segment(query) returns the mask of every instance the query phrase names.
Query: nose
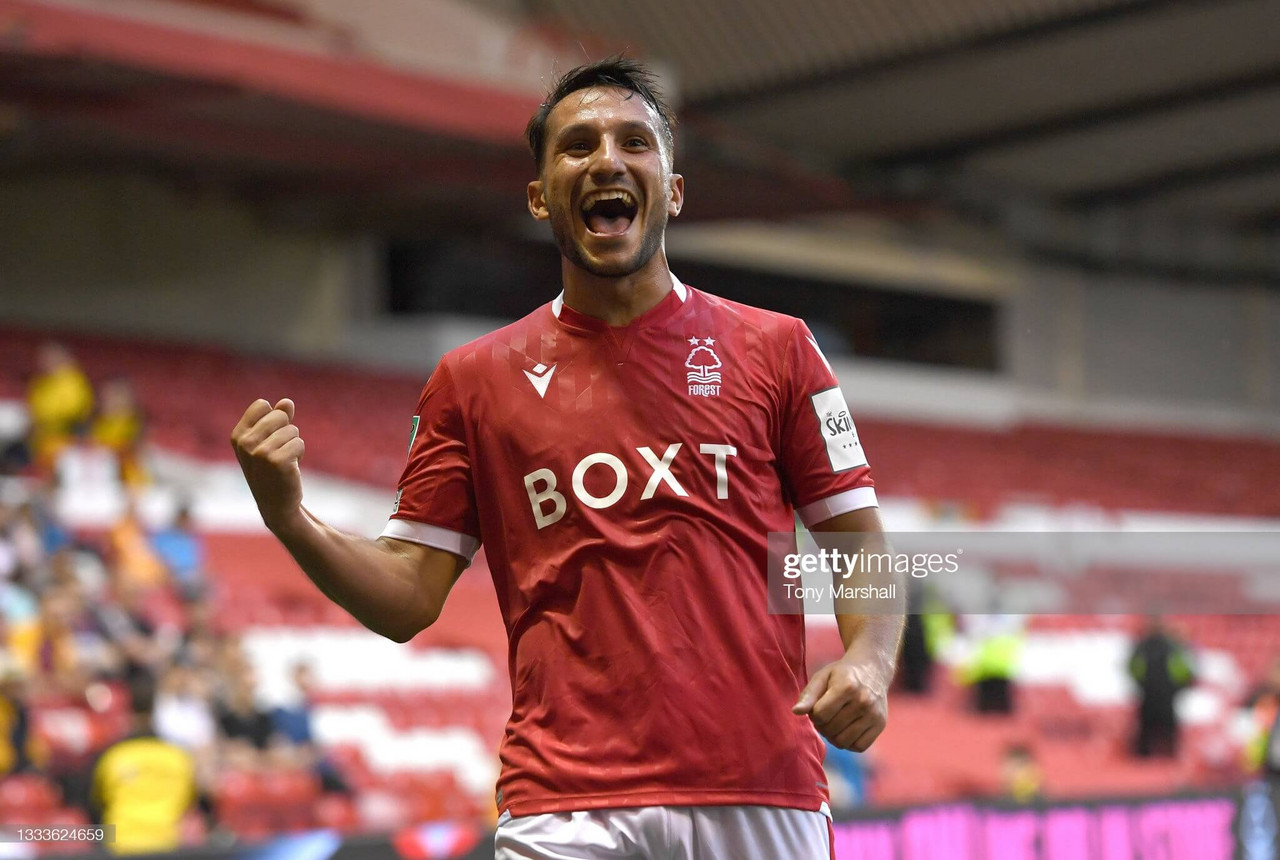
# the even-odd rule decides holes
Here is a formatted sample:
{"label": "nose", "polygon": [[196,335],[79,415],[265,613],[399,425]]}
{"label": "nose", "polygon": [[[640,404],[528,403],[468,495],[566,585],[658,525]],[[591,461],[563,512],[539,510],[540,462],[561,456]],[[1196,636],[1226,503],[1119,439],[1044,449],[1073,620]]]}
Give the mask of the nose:
{"label": "nose", "polygon": [[611,136],[605,135],[596,149],[590,168],[593,176],[612,177],[620,174],[624,171],[621,148]]}

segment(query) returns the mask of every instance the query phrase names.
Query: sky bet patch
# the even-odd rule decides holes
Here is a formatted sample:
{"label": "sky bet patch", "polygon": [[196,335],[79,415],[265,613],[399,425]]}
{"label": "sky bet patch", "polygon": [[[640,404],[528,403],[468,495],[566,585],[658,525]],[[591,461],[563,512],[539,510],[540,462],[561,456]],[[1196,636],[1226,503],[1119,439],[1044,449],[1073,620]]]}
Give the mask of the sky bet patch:
{"label": "sky bet patch", "polygon": [[844,397],[839,386],[812,395],[811,400],[819,423],[819,427],[833,471],[837,473],[867,465],[867,460],[856,434],[856,430]]}

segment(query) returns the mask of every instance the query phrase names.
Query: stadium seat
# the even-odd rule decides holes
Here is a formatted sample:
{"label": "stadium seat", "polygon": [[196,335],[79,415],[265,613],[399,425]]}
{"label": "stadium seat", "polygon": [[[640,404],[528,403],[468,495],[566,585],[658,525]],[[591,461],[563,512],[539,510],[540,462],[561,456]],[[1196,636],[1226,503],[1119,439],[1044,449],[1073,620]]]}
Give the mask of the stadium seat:
{"label": "stadium seat", "polygon": [[268,771],[259,775],[259,788],[263,803],[276,809],[309,808],[320,792],[318,780],[312,772],[300,770],[281,770],[279,771]]}
{"label": "stadium seat", "polygon": [[359,819],[355,804],[347,797],[336,794],[325,794],[316,801],[314,811],[315,826],[332,829],[345,833],[353,832],[358,826]]}
{"label": "stadium seat", "polygon": [[238,771],[225,771],[219,775],[213,790],[213,801],[220,818],[239,815],[244,812],[261,811],[266,804],[267,796],[261,785],[256,774]]}
{"label": "stadium seat", "polygon": [[22,815],[30,814],[41,815],[55,811],[60,804],[61,794],[57,787],[43,777],[35,774],[17,774],[0,779],[0,809],[7,815],[11,813]]}
{"label": "stadium seat", "polygon": [[[859,421],[860,433],[885,484],[897,494],[965,504],[967,511],[992,510],[1003,500],[1035,498],[1055,504],[1087,504],[1106,509],[1180,510],[1280,517],[1280,499],[1272,489],[1280,479],[1280,446],[1263,439],[1088,430],[1028,423],[1005,430],[976,430],[867,417]],[[72,336],[65,339],[96,381],[121,374],[133,378],[145,411],[152,416],[151,435],[160,446],[207,459],[227,460],[226,432],[245,407],[241,379],[252,378],[263,386],[289,390],[299,403],[308,403],[309,464],[312,468],[380,486],[393,484],[403,464],[404,415],[416,400],[423,381],[421,377],[235,356],[219,349]],[[20,369],[31,366],[42,335],[26,331],[5,331],[9,373],[0,372],[0,390],[20,397],[24,387]],[[342,411],[326,404],[338,404],[367,418],[360,446],[346,444]],[[164,421],[165,415],[181,415],[183,420]]]}

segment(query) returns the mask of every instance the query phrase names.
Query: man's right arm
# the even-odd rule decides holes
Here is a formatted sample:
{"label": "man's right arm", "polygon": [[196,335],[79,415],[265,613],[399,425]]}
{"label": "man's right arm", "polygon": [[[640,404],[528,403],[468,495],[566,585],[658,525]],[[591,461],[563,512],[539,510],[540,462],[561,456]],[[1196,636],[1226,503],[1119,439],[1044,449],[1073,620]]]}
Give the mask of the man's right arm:
{"label": "man's right arm", "polygon": [[398,642],[405,642],[436,621],[449,591],[465,566],[464,559],[442,550],[385,537],[372,540],[339,532],[319,521],[303,507],[299,462],[306,448],[294,421],[294,403],[286,398],[273,407],[264,399],[251,404],[232,433],[231,442],[264,522],[321,591],[369,629]]}

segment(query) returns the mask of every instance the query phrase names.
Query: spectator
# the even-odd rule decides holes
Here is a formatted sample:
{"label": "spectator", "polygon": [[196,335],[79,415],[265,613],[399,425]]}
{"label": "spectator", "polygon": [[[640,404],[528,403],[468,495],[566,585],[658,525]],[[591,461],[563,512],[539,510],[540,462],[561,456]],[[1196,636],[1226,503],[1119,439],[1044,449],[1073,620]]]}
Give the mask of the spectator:
{"label": "spectator", "polygon": [[259,753],[266,750],[271,739],[273,729],[270,716],[257,707],[255,679],[251,667],[245,664],[227,678],[227,686],[218,708],[218,723],[232,757],[243,761],[250,766],[256,765]]}
{"label": "spectator", "polygon": [[[6,652],[0,649],[0,776],[29,769],[33,766],[38,758],[34,736],[31,731],[30,716],[25,700],[23,679],[18,663]],[[0,632],[5,623],[0,618]]]}
{"label": "spectator", "polygon": [[[27,502],[13,507],[0,502],[0,542],[7,546],[16,577],[27,576],[44,565],[47,554],[44,541],[32,506]],[[0,579],[5,575],[5,564],[0,561]]]}
{"label": "spectator", "polygon": [[1038,799],[1041,793],[1042,779],[1041,769],[1036,761],[1033,749],[1025,744],[1015,743],[1006,748],[1003,764],[1004,795],[1017,803],[1028,803]]}
{"label": "spectator", "polygon": [[43,592],[52,587],[74,585],[80,588],[91,599],[97,599],[104,596],[108,585],[108,573],[100,556],[88,550],[66,547],[50,557],[49,562],[31,583],[34,590]]}
{"label": "spectator", "polygon": [[115,826],[115,841],[105,847],[116,854],[131,854],[174,850],[180,844],[180,821],[196,799],[195,765],[191,756],[178,746],[158,738],[151,730],[153,694],[141,687],[133,698],[133,730],[130,737],[110,746],[98,760],[92,774],[91,805],[102,824]]}
{"label": "spectator", "polygon": [[906,621],[900,661],[899,681],[902,692],[920,695],[927,694],[931,685],[935,660],[948,644],[953,631],[952,618],[946,606],[932,589],[928,588],[914,580],[909,589],[909,609]]}
{"label": "spectator", "polygon": [[[23,582],[32,579],[43,558],[39,548],[34,549],[35,559],[28,558],[30,548],[25,552],[23,546],[24,541],[17,525],[18,512],[0,502],[0,619],[7,622],[10,633],[25,626],[34,624],[38,615],[38,604],[34,596]],[[0,640],[0,645],[15,646],[5,638]]]}
{"label": "spectator", "polygon": [[31,454],[28,447],[31,425],[26,405],[17,401],[0,399],[0,477],[19,474],[30,465]]}
{"label": "spectator", "polygon": [[1249,695],[1244,704],[1249,737],[1245,752],[1249,771],[1261,771],[1266,778],[1274,783],[1280,782],[1280,658],[1272,662],[1266,680]]}
{"label": "spectator", "polygon": [[109,511],[115,509],[122,495],[123,486],[121,481],[119,460],[114,452],[91,439],[85,426],[77,426],[58,448],[53,461],[53,472],[58,490],[57,505],[62,511]]}
{"label": "spectator", "polygon": [[1177,753],[1178,727],[1175,704],[1177,694],[1195,683],[1190,657],[1184,647],[1169,633],[1160,617],[1151,616],[1146,634],[1136,645],[1129,660],[1129,671],[1139,688],[1135,752],[1138,757],[1162,756],[1175,757]]}
{"label": "spectator", "polygon": [[217,640],[210,631],[198,628],[188,630],[175,655],[175,663],[206,674],[215,672],[217,651]]}
{"label": "spectator", "polygon": [[41,598],[39,618],[30,636],[24,637],[15,653],[26,675],[34,680],[40,690],[64,693],[77,693],[83,689],[85,680],[82,674],[74,626],[76,607],[72,596],[62,588],[52,588]]}
{"label": "spectator", "polygon": [[966,678],[974,686],[974,708],[978,713],[1008,714],[1014,711],[1014,680],[1022,647],[1025,618],[1019,615],[1001,614],[969,616],[969,629],[974,645],[973,659],[967,670]]}
{"label": "spectator", "polygon": [[931,684],[933,669],[933,658],[928,648],[926,630],[923,617],[916,608],[908,613],[905,625],[901,653],[899,675],[901,689],[905,692],[920,695],[928,692]]}
{"label": "spectator", "polygon": [[42,627],[41,616],[41,602],[20,586],[11,582],[2,582],[0,586],[0,652],[14,667],[19,674],[28,675],[35,669]]}
{"label": "spectator", "polygon": [[121,479],[127,487],[136,488],[149,482],[142,455],[142,445],[145,422],[130,382],[122,377],[108,381],[103,387],[101,393],[101,408],[92,425],[92,437],[97,443],[114,452],[119,463]]}
{"label": "spectator", "polygon": [[58,449],[91,417],[94,401],[93,389],[88,379],[69,351],[60,344],[48,343],[40,348],[37,357],[37,371],[29,384],[27,400],[32,439],[31,446],[36,462],[46,467],[52,464]]}
{"label": "spectator", "polygon": [[165,584],[168,574],[164,563],[154,550],[139,513],[135,499],[130,497],[123,515],[111,529],[108,538],[110,557],[115,574],[125,586],[146,589],[158,587]]}
{"label": "spectator", "polygon": [[237,634],[230,633],[217,639],[214,657],[214,666],[216,675],[222,679],[231,679],[246,671],[251,671],[248,659],[244,651],[241,639]]}
{"label": "spectator", "polygon": [[53,514],[51,510],[52,505],[50,497],[53,489],[53,482],[47,482],[35,488],[27,500],[26,505],[30,520],[40,537],[45,557],[51,556],[69,547],[72,543],[69,531]]}
{"label": "spectator", "polygon": [[312,726],[312,694],[314,687],[312,671],[309,663],[300,660],[293,668],[293,680],[295,688],[295,699],[291,704],[273,709],[270,715],[273,729],[277,736],[294,745],[304,764],[312,768],[321,781],[323,790],[329,792],[349,793],[349,789],[335,765],[320,754],[316,747]]}
{"label": "spectator", "polygon": [[[39,603],[29,590],[22,585],[4,576],[0,570],[0,618],[7,623],[10,634],[37,623],[39,615]],[[0,637],[0,644],[5,644],[7,648],[21,647],[13,643],[6,637]]]}
{"label": "spectator", "polygon": [[199,671],[185,666],[174,666],[163,674],[155,704],[153,728],[157,736],[189,751],[199,759],[211,755],[217,736],[217,726],[211,703],[211,695],[207,683]]}
{"label": "spectator", "polygon": [[112,640],[111,632],[103,626],[99,614],[86,598],[84,587],[77,579],[57,585],[56,589],[65,603],[67,624],[74,638],[78,671],[84,684],[90,680],[117,677],[124,673],[120,644]]}
{"label": "spectator", "polygon": [[140,684],[154,688],[161,673],[179,646],[179,634],[170,627],[159,629],[148,617],[143,604],[145,593],[139,586],[118,579],[113,590],[115,600],[102,603],[96,610],[97,622],[121,654],[121,675],[131,689]]}
{"label": "spectator", "polygon": [[18,575],[21,564],[19,549],[11,533],[11,524],[16,518],[16,510],[0,500],[0,580],[14,579]]}
{"label": "spectator", "polygon": [[311,744],[313,740],[311,726],[310,701],[313,688],[313,679],[311,667],[306,661],[300,661],[294,665],[292,673],[295,695],[294,701],[290,704],[274,708],[271,713],[272,724],[275,731],[292,743],[302,745]]}
{"label": "spectator", "polygon": [[205,555],[203,542],[195,529],[190,505],[185,503],[180,506],[170,526],[154,534],[152,538],[152,547],[167,569],[179,593],[186,601],[194,603],[205,594],[204,560]]}

